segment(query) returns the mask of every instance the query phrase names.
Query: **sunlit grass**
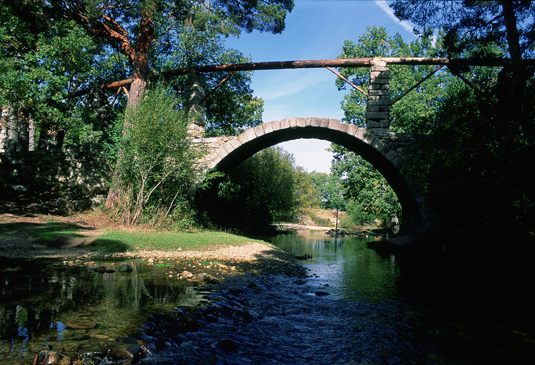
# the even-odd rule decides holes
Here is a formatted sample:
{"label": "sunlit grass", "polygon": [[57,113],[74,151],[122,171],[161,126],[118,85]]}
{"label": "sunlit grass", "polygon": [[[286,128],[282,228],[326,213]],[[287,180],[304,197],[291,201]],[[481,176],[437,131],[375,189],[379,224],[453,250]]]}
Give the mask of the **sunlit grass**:
{"label": "sunlit grass", "polygon": [[[95,243],[110,242],[108,243],[118,242],[122,243],[128,251],[147,250],[169,251],[180,250],[187,250],[204,251],[214,249],[218,247],[230,245],[239,246],[254,241],[248,238],[227,233],[214,231],[207,231],[191,233],[183,232],[143,232],[116,230],[108,230],[103,235],[99,236]],[[99,248],[104,250],[104,247]]]}
{"label": "sunlit grass", "polygon": [[0,234],[9,235],[24,233],[35,237],[40,241],[51,247],[77,246],[86,249],[105,252],[132,252],[144,250],[165,251],[185,250],[206,251],[229,245],[238,246],[253,242],[263,242],[221,231],[208,231],[186,232],[131,229],[119,227],[108,227],[100,231],[73,223],[62,222],[53,220],[43,222],[29,223],[25,222],[15,223],[8,223],[0,222]]}

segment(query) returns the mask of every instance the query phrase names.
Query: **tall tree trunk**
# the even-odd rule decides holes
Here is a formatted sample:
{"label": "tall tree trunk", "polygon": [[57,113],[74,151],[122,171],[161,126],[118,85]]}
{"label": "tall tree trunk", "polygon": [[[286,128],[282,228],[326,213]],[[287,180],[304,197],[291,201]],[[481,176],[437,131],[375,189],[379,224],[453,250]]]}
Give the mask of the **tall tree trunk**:
{"label": "tall tree trunk", "polygon": [[144,13],[140,22],[140,26],[134,52],[131,56],[133,71],[133,79],[130,90],[127,106],[127,113],[123,127],[123,136],[132,125],[128,114],[134,110],[140,103],[147,84],[149,73],[149,60],[150,48],[154,33],[154,21],[152,13]]}
{"label": "tall tree trunk", "polygon": [[508,0],[501,0],[506,31],[508,47],[512,62],[511,69],[504,68],[501,73],[505,74],[502,79],[509,78],[504,86],[500,86],[505,89],[504,94],[509,94],[502,96],[503,106],[502,110],[507,110],[507,114],[512,115],[512,122],[519,125],[519,134],[531,140],[535,138],[534,134],[535,130],[532,122],[529,117],[529,105],[531,104],[527,99],[526,93],[527,91],[527,80],[528,76],[525,67],[520,65],[522,58],[522,53],[517,25],[517,19],[513,7],[513,3]]}
{"label": "tall tree trunk", "polygon": [[[152,13],[144,13],[140,22],[138,36],[133,52],[129,54],[132,62],[133,74],[133,80],[131,84],[130,89],[122,132],[123,136],[127,133],[128,129],[133,126],[131,114],[141,102],[147,84],[149,73],[149,62],[150,48],[154,34],[154,21]],[[106,208],[110,208],[114,206],[119,197],[118,191],[112,188],[108,192],[106,203]],[[122,49],[131,49],[131,44],[126,37],[125,40],[128,44],[124,43]]]}

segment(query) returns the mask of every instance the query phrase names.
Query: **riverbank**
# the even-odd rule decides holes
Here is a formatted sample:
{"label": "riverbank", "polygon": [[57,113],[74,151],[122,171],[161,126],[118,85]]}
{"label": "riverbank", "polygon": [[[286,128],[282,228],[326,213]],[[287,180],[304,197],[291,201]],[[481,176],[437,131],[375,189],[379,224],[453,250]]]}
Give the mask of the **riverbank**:
{"label": "riverbank", "polygon": [[[2,301],[2,309],[6,314],[22,308],[31,312],[34,308],[15,300],[14,290],[19,288],[8,287],[8,283],[22,282],[34,270],[47,278],[46,287],[50,280],[65,282],[71,292],[73,283],[81,280],[79,272],[92,273],[105,282],[101,284],[89,284],[101,291],[107,283],[107,293],[117,286],[125,290],[136,283],[136,291],[151,303],[158,295],[176,290],[186,293],[187,316],[192,315],[197,309],[217,300],[208,297],[206,293],[217,293],[226,288],[228,281],[276,275],[291,280],[306,277],[306,269],[298,264],[295,257],[265,242],[220,232],[193,232],[189,233],[134,230],[111,226],[92,216],[76,216],[24,215],[2,214],[0,218],[0,277],[5,278],[4,294],[9,300]],[[61,309],[51,323],[58,328],[58,339],[54,340],[54,331],[46,336],[24,324],[27,333],[39,333],[38,337],[29,336],[19,345],[20,333],[0,339],[0,362],[8,364],[74,364],[79,365],[105,363],[111,359],[116,363],[129,364],[142,353],[145,358],[151,353],[150,347],[156,345],[141,337],[123,337],[111,334],[128,329],[133,333],[138,333],[131,323],[134,319],[114,317],[118,324],[111,324],[95,311],[86,319],[83,311],[79,313]],[[165,283],[160,290],[148,293],[149,283],[159,278]],[[141,267],[149,268],[155,278],[140,279]],[[103,251],[97,251],[103,236],[108,238],[103,241],[114,241]],[[81,299],[75,295],[63,303],[66,308]],[[12,324],[13,318],[0,316],[0,324]],[[39,295],[34,291],[24,301],[38,300]],[[122,252],[108,251],[110,247],[127,248]],[[40,316],[45,317],[45,309],[39,304]],[[122,237],[121,245],[109,237]],[[142,320],[149,321],[162,315],[153,315]],[[118,309],[109,308],[105,312],[120,313]],[[149,249],[155,247],[167,247],[166,250]],[[141,239],[133,245],[130,241],[136,238]],[[185,304],[180,301],[175,304],[182,308]]]}
{"label": "riverbank", "polygon": [[[90,265],[95,261],[118,261],[140,259],[154,265],[171,266],[186,266],[194,281],[200,274],[207,274],[220,280],[249,273],[256,274],[280,274],[292,276],[305,276],[303,268],[296,264],[295,257],[263,241],[250,239],[222,232],[166,233],[155,231],[134,230],[113,226],[99,217],[92,215],[61,216],[39,215],[30,216],[7,214],[0,214],[0,261],[27,260],[60,260],[66,265]],[[113,247],[118,247],[121,251],[114,251]],[[113,240],[109,237],[120,237]],[[182,273],[172,273],[178,276]]]}

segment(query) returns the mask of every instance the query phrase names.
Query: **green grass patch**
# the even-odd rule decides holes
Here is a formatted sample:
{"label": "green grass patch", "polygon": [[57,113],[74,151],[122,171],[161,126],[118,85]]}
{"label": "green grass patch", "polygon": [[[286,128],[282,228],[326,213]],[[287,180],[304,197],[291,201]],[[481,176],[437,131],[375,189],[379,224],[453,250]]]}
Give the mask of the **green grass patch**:
{"label": "green grass patch", "polygon": [[133,250],[131,246],[120,241],[109,239],[99,237],[95,240],[88,246],[85,248],[91,251],[108,252],[124,252]]}
{"label": "green grass patch", "polygon": [[114,242],[121,242],[128,251],[145,250],[173,251],[179,249],[185,250],[206,251],[214,249],[223,246],[232,245],[237,246],[246,244],[255,240],[222,232],[210,231],[197,232],[193,233],[181,232],[139,232],[131,231],[111,230],[100,236],[95,242],[107,242],[111,245]]}

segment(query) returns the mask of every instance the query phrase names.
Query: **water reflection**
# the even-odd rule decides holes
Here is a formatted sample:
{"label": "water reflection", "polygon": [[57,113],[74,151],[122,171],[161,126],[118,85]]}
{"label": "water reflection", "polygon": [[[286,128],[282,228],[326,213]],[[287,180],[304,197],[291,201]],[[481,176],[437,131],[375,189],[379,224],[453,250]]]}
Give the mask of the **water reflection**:
{"label": "water reflection", "polygon": [[5,261],[0,266],[0,362],[23,360],[42,349],[60,344],[65,347],[67,342],[85,340],[83,345],[78,342],[77,347],[97,345],[98,340],[111,340],[123,338],[135,332],[138,325],[143,322],[148,314],[169,311],[175,307],[178,301],[187,297],[187,287],[174,276],[170,278],[164,272],[169,268],[149,266],[144,263],[133,261],[128,263],[134,270],[130,273],[119,272],[117,263],[94,263],[106,265],[112,272],[102,274],[89,269],[89,265],[73,266],[49,262]]}
{"label": "water reflection", "polygon": [[310,272],[313,276],[310,281],[311,285],[319,289],[328,286],[330,293],[346,299],[354,299],[366,293],[366,297],[370,299],[380,299],[390,296],[395,292],[400,270],[394,255],[382,257],[374,250],[367,248],[367,243],[382,239],[382,237],[367,236],[328,236],[322,231],[312,231],[304,230],[294,234],[283,234],[271,238],[270,242],[276,246],[297,256],[313,257],[301,262],[310,269]]}

